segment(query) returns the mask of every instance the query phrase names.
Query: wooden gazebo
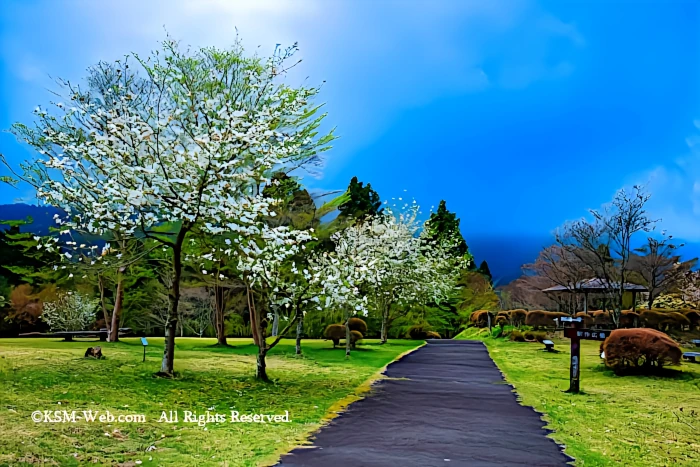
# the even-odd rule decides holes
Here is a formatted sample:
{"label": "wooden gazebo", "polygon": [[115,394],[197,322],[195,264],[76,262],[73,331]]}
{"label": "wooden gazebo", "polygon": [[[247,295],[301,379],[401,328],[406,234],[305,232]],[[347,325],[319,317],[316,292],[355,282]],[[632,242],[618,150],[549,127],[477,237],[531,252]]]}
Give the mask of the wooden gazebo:
{"label": "wooden gazebo", "polygon": [[[584,312],[588,314],[588,295],[603,293],[610,289],[619,289],[620,285],[614,282],[609,285],[605,279],[595,278],[578,282],[574,285],[568,287],[560,285],[541,290],[546,293],[582,293],[584,297]],[[624,283],[624,291],[630,291],[632,294],[633,311],[636,311],[636,293],[648,292],[648,289],[643,285],[628,283]]]}

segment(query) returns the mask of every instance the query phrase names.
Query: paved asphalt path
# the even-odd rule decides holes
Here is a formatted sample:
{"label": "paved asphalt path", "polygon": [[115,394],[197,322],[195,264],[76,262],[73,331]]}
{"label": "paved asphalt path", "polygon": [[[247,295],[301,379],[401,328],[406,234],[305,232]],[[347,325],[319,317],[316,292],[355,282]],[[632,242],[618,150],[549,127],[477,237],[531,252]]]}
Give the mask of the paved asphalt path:
{"label": "paved asphalt path", "polygon": [[278,467],[336,467],[525,466],[565,466],[570,460],[550,438],[538,413],[518,403],[510,385],[506,383],[481,342],[472,341],[435,340],[389,366],[385,374],[391,378],[408,378],[399,380],[384,379],[375,386],[371,395],[350,405],[346,411],[317,433],[311,447],[297,449],[282,457]]}

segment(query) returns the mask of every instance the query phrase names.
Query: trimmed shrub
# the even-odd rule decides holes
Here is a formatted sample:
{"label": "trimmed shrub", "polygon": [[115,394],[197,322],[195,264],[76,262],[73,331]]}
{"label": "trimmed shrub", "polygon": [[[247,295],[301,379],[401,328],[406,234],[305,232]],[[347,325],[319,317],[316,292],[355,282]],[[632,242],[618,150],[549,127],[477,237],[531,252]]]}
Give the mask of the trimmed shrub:
{"label": "trimmed shrub", "polygon": [[640,315],[637,313],[630,310],[622,310],[620,318],[620,323],[619,328],[634,328],[639,327],[640,319]]}
{"label": "trimmed shrub", "polygon": [[699,328],[700,326],[700,312],[699,312],[695,310],[685,310],[681,311],[684,315],[689,321],[690,322],[691,330],[695,328]]}
{"label": "trimmed shrub", "polygon": [[346,334],[346,330],[344,325],[340,324],[332,324],[327,326],[324,332],[324,336],[325,340],[332,340],[334,347],[338,345],[340,340],[345,338]]}
{"label": "trimmed shrub", "polygon": [[612,317],[609,311],[597,311],[593,313],[594,325],[595,326],[602,329],[608,329],[613,326],[613,322]]}
{"label": "trimmed shrub", "polygon": [[655,310],[645,310],[640,313],[640,320],[644,323],[645,327],[658,330],[682,330],[686,327],[691,327],[691,320],[684,314],[677,312],[662,312]]}
{"label": "trimmed shrub", "polygon": [[661,323],[665,325],[667,330],[677,330],[681,331],[691,327],[691,322],[687,316],[681,313],[677,312],[669,312],[665,314],[665,320]]}
{"label": "trimmed shrub", "polygon": [[359,318],[354,317],[349,319],[348,324],[351,331],[357,331],[361,333],[363,335],[367,333],[367,325],[365,321]]}
{"label": "trimmed shrub", "polygon": [[362,340],[363,338],[363,334],[358,331],[354,330],[351,330],[351,344],[352,348],[356,348],[356,343]]}
{"label": "trimmed shrub", "polygon": [[611,332],[610,336],[605,340],[602,348],[605,354],[605,365],[619,374],[632,370],[640,370],[644,372],[649,372],[670,365],[678,365],[681,359],[682,351],[677,343],[667,335],[659,331],[651,329],[618,329]]}
{"label": "trimmed shrub", "polygon": [[664,313],[658,311],[652,310],[643,310],[640,314],[640,319],[643,324],[646,328],[656,329],[660,329],[662,321],[664,320]]}
{"label": "trimmed shrub", "polygon": [[426,338],[429,339],[441,339],[441,335],[439,333],[432,331],[427,331],[426,334]]}
{"label": "trimmed shrub", "polygon": [[519,327],[524,324],[527,316],[527,311],[523,309],[515,309],[508,312],[512,325]]}
{"label": "trimmed shrub", "polygon": [[495,320],[495,325],[498,326],[502,328],[508,324],[509,320],[506,316],[497,316]]}
{"label": "trimmed shrub", "polygon": [[470,321],[473,325],[477,327],[482,328],[488,327],[489,314],[491,314],[492,324],[493,322],[493,314],[486,310],[478,310],[473,312],[470,317]]}
{"label": "trimmed shrub", "polygon": [[582,319],[582,325],[584,328],[588,328],[592,327],[594,323],[594,319],[591,315],[587,314],[584,312],[579,312],[575,314],[575,317],[581,317]]}
{"label": "trimmed shrub", "polygon": [[[338,345],[340,341],[345,339],[346,335],[346,328],[344,324],[332,324],[327,326],[324,333],[325,340],[332,340],[334,347]],[[351,336],[351,344],[354,349],[355,343],[363,339],[363,334],[355,330],[351,330],[350,334]]]}
{"label": "trimmed shrub", "polygon": [[545,328],[552,328],[556,327],[555,319],[570,316],[566,313],[560,312],[554,312],[538,310],[527,312],[527,316],[525,320],[525,324],[534,328],[532,329]]}
{"label": "trimmed shrub", "polygon": [[510,339],[511,341],[520,342],[525,342],[525,338],[524,333],[518,330],[513,330],[510,335]]}
{"label": "trimmed shrub", "polygon": [[525,341],[532,342],[536,341],[540,343],[546,339],[546,333],[541,331],[536,331],[528,330],[523,333],[523,338],[524,336]]}
{"label": "trimmed shrub", "polygon": [[429,332],[431,332],[428,325],[422,324],[417,324],[410,327],[406,334],[406,338],[407,337],[414,340],[422,340],[427,338]]}

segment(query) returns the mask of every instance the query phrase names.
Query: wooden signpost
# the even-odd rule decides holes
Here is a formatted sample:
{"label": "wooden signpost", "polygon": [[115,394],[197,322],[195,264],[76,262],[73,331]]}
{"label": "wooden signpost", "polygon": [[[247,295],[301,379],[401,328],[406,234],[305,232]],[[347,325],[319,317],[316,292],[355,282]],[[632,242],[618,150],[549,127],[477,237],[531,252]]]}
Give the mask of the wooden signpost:
{"label": "wooden signpost", "polygon": [[145,362],[146,354],[146,347],[148,346],[148,342],[146,338],[147,337],[141,337],[141,342],[143,346],[144,353],[143,354],[143,362]]}
{"label": "wooden signpost", "polygon": [[593,340],[604,341],[610,334],[611,330],[598,330],[582,328],[582,318],[569,318],[565,317],[561,319],[562,323],[570,323],[569,326],[564,325],[564,336],[570,339],[571,344],[570,377],[570,388],[564,392],[571,393],[580,393],[580,340]]}

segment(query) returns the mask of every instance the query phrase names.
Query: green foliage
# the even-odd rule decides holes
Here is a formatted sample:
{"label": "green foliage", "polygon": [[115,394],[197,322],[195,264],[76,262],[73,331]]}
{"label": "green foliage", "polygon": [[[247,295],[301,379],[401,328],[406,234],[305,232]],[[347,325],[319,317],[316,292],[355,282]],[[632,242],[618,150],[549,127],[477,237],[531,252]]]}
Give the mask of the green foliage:
{"label": "green foliage", "polygon": [[363,187],[363,182],[358,182],[357,177],[353,177],[351,180],[347,190],[348,198],[338,208],[340,212],[339,217],[346,218],[360,219],[366,216],[373,216],[381,213],[381,201],[377,192],[372,189],[370,183]]}
{"label": "green foliage", "polygon": [[227,337],[246,337],[250,336],[251,332],[250,327],[245,322],[242,316],[234,313],[226,317],[225,324],[225,333]]}
{"label": "green foliage", "polygon": [[0,230],[0,275],[6,278],[10,285],[18,285],[23,283],[38,284],[56,283],[65,275],[51,267],[59,261],[58,253],[50,253],[43,249],[36,248],[38,244],[36,235],[22,231],[22,227],[30,226],[34,220],[30,217],[25,220],[0,220],[0,224],[8,225],[7,230]]}
{"label": "green foliage", "polygon": [[312,311],[305,316],[303,325],[304,329],[304,335],[313,338],[319,338],[323,337],[324,330],[329,325],[338,323],[342,321],[344,317],[344,314],[342,310],[328,310],[323,312],[316,312]]}
{"label": "green foliage", "polygon": [[458,283],[454,299],[458,311],[460,322],[463,326],[469,323],[470,317],[473,312],[479,310],[494,310],[498,308],[499,302],[498,296],[496,295],[490,282],[483,274],[474,271],[462,270]]}
{"label": "green foliage", "polygon": [[456,243],[452,250],[452,254],[456,257],[463,257],[469,261],[469,269],[474,270],[475,264],[460,230],[460,219],[456,218],[456,214],[447,210],[445,200],[441,200],[437,211],[432,213],[429,219],[426,223],[426,228],[428,232],[428,240],[438,243]]}
{"label": "green foliage", "polygon": [[686,302],[683,298],[682,294],[674,293],[670,293],[668,294],[663,294],[659,296],[654,300],[653,304],[653,308],[674,309],[694,308],[691,303]]}

